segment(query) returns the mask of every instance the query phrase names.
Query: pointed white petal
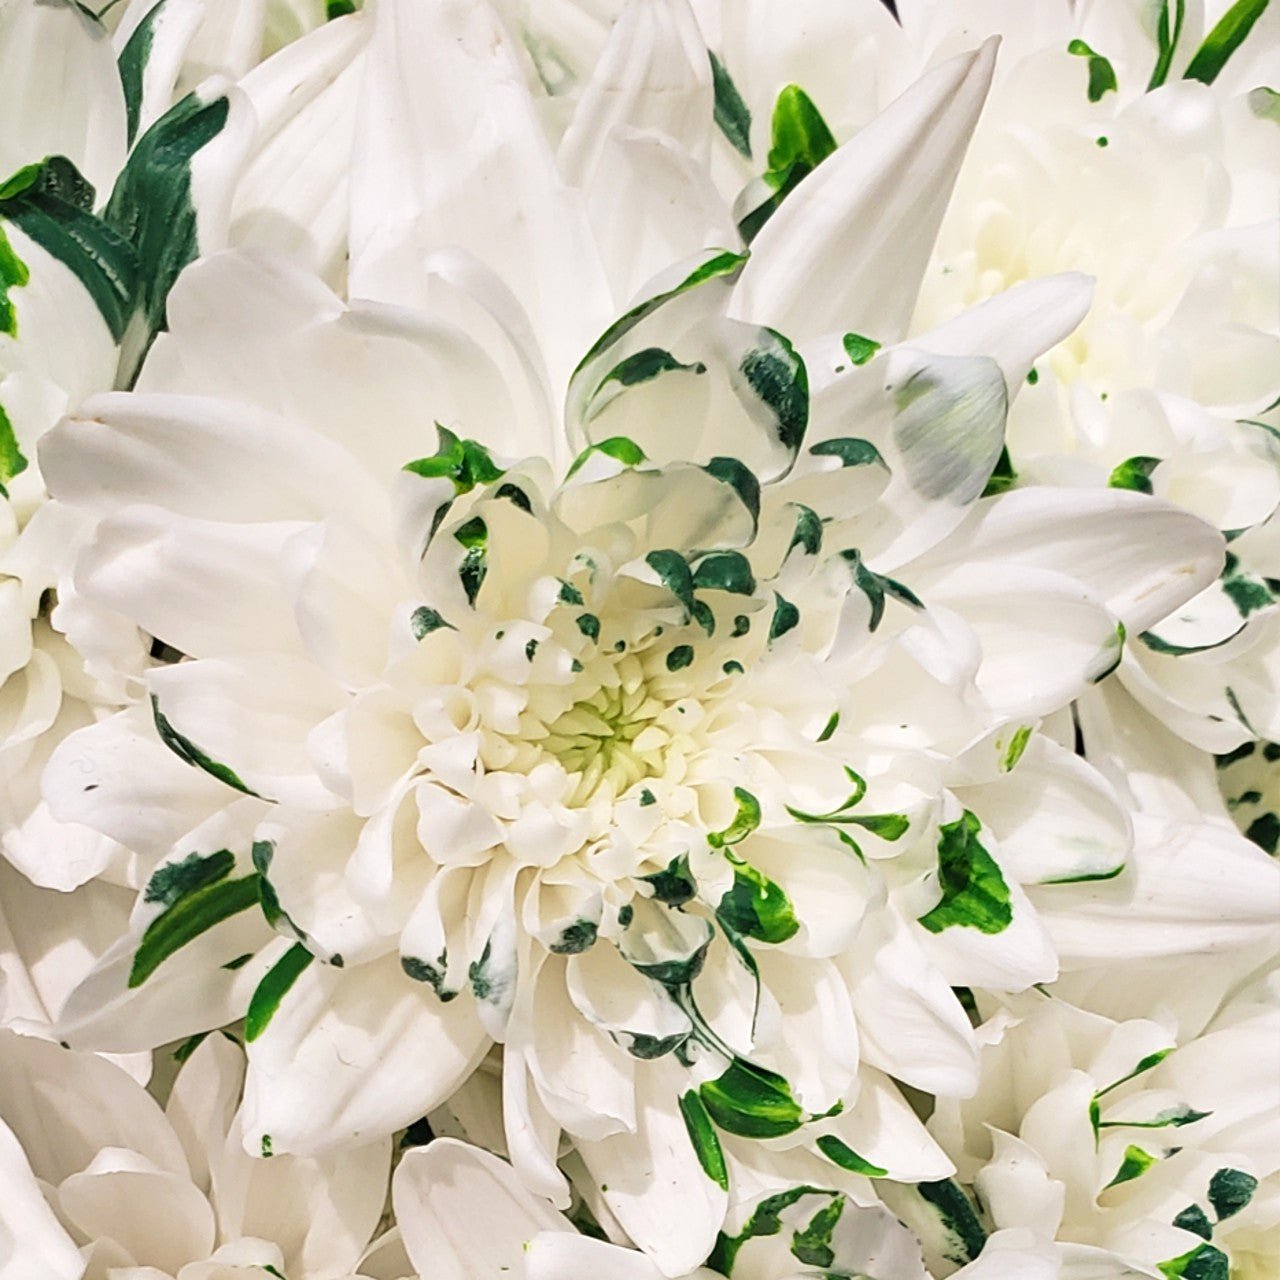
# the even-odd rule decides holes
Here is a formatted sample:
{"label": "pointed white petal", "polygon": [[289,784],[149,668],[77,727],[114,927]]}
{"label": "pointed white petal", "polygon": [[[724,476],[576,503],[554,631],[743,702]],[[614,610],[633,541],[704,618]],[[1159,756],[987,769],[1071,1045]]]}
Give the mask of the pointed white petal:
{"label": "pointed white petal", "polygon": [[753,242],[753,254],[737,285],[729,314],[780,329],[798,343],[832,332],[855,331],[884,344],[898,340],[905,333],[922,276],[961,161],[986,96],[995,62],[994,39],[974,52],[950,60],[926,75],[800,184]]}

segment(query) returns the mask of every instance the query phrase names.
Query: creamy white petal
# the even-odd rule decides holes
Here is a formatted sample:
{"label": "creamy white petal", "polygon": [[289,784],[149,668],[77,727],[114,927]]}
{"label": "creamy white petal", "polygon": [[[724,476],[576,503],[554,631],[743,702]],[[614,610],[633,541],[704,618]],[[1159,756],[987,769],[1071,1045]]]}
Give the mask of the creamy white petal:
{"label": "creamy white petal", "polygon": [[995,59],[995,42],[990,41],[977,51],[955,58],[932,71],[827,160],[794,191],[753,242],[753,254],[735,290],[731,315],[775,326],[800,343],[829,332],[856,331],[884,344],[902,338],[950,191],[989,86]]}
{"label": "creamy white petal", "polygon": [[449,1280],[488,1280],[500,1274],[523,1275],[528,1243],[541,1232],[574,1232],[567,1219],[522,1187],[510,1166],[495,1156],[452,1139],[441,1138],[423,1148],[412,1150],[403,1158],[393,1183],[393,1203],[408,1255],[420,1275]]}
{"label": "creamy white petal", "polygon": [[245,1149],[255,1154],[265,1149],[307,1155],[379,1137],[409,1124],[440,1103],[472,1071],[489,1044],[468,995],[446,1004],[404,975],[395,956],[343,970],[313,963],[293,984],[263,1033],[252,1043],[244,1109]]}

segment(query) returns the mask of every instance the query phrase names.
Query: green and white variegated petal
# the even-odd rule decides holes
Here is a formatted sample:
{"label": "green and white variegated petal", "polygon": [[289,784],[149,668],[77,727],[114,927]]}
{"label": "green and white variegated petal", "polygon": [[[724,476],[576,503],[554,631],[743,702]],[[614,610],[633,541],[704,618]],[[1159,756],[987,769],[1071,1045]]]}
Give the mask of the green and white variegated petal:
{"label": "green and white variegated petal", "polygon": [[70,734],[57,745],[45,770],[43,786],[53,816],[62,822],[87,825],[119,842],[139,859],[146,873],[185,836],[226,805],[231,795],[219,780],[162,744],[149,708],[137,705]]}
{"label": "green and white variegated petal", "polygon": [[252,69],[239,83],[254,110],[258,126],[248,160],[236,183],[229,238],[232,245],[289,252],[317,271],[335,288],[343,286],[349,223],[349,174],[371,21],[360,12],[325,24]]}
{"label": "green and white variegated petal", "polygon": [[[227,896],[199,904],[203,910],[169,915],[173,928],[148,929],[165,915],[154,903],[139,899],[129,930],[105,951],[69,995],[54,1024],[59,1038],[72,1046],[105,1053],[136,1053],[226,1024],[244,1015],[252,992],[288,945],[275,937],[259,911],[256,880],[243,866],[217,884]],[[192,832],[191,843],[203,848],[210,835]]]}
{"label": "green and white variegated petal", "polygon": [[620,438],[632,441],[659,466],[678,461],[706,462],[721,455],[739,460],[766,483],[789,470],[804,437],[809,415],[808,371],[786,336],[771,329],[724,320],[721,314],[731,279],[743,258],[727,251],[707,251],[662,273],[646,285],[641,300],[604,332],[576,368],[569,390],[566,422],[574,447]]}
{"label": "green and white variegated petal", "polygon": [[71,0],[9,0],[0,19],[0,81],[7,86],[6,129],[0,147],[0,172],[5,180],[17,169],[51,155],[65,155],[99,191],[108,191],[125,158],[125,106],[109,35],[99,22]]}
{"label": "green and white variegated petal", "polygon": [[1255,947],[1274,937],[1275,902],[1280,890],[1280,864],[1225,823],[1204,821],[1193,823],[1136,815],[1134,851],[1124,871],[1113,879],[1094,883],[1038,887],[1032,893],[1040,916],[1053,939],[1064,969]]}
{"label": "green and white variegated petal", "polygon": [[0,1233],[6,1241],[5,1270],[16,1276],[24,1272],[54,1280],[80,1280],[85,1264],[78,1248],[61,1224],[43,1194],[20,1144],[10,1128],[0,1119]]}
{"label": "green and white variegated petal", "polygon": [[813,1180],[774,1182],[765,1193],[739,1196],[709,1263],[721,1274],[748,1280],[804,1280],[811,1277],[881,1276],[888,1280],[927,1280],[917,1240],[875,1199],[864,1200],[833,1190],[831,1179],[816,1171]]}
{"label": "green and white variegated petal", "polygon": [[1222,565],[1222,537],[1207,524],[1171,505],[1143,495],[1117,491],[1038,488],[1007,493],[976,504],[967,521],[914,569],[912,580],[927,594],[929,576],[945,566],[989,560],[1053,570],[1076,579],[1135,635],[1155,624],[1212,582]]}
{"label": "green and white variegated petal", "polygon": [[569,958],[566,970],[566,984],[569,997],[586,1020],[612,1038],[623,1048],[641,1057],[687,1039],[692,1030],[690,1019],[660,984],[645,976],[623,958],[615,947],[598,945]]}
{"label": "green and white variegated petal", "polygon": [[873,1068],[865,1066],[859,1070],[859,1085],[855,1102],[838,1116],[821,1124],[822,1129],[836,1136],[847,1147],[869,1164],[884,1171],[883,1175],[896,1182],[934,1181],[950,1176],[955,1170],[954,1164],[921,1122],[891,1078]]}
{"label": "green and white variegated petal", "polygon": [[948,873],[944,843],[939,845],[942,897],[937,903],[923,896],[925,887],[932,891],[938,883],[931,876],[924,886],[912,886],[911,901],[928,908],[917,913],[922,928],[917,933],[925,953],[942,976],[951,986],[971,986],[1012,993],[1057,978],[1059,963],[1052,940],[1025,890],[1015,879],[990,831],[979,827],[972,814],[966,815],[970,836],[958,882],[964,887],[953,897],[954,881]]}
{"label": "green and white variegated petal", "polygon": [[362,822],[345,808],[318,813],[288,812],[273,808],[254,831],[254,850],[260,876],[267,880],[282,915],[271,923],[288,937],[299,937],[320,960],[347,966],[363,963],[394,948],[393,941],[380,931],[353,896],[345,881],[345,871],[361,833]]}
{"label": "green and white variegated petal", "polygon": [[0,212],[0,230],[12,254],[23,264],[27,282],[9,290],[10,322],[0,328],[0,371],[9,376],[0,378],[0,403],[17,446],[30,468],[30,478],[13,483],[15,472],[12,460],[6,465],[4,482],[16,499],[23,496],[24,489],[38,486],[36,442],[69,406],[113,384],[118,356],[115,339],[98,305],[72,267],[63,262]]}
{"label": "green and white variegated petal", "polygon": [[167,326],[167,296],[183,269],[198,257],[220,250],[227,245],[234,180],[240,171],[253,136],[253,112],[243,95],[232,85],[214,77],[180,100],[136,140],[102,214],[109,225],[132,244],[138,263],[137,312],[122,345],[121,380],[128,385],[133,380],[155,334]]}
{"label": "green and white variegated petal", "polygon": [[[341,707],[340,691],[312,665],[282,655],[269,653],[237,659],[207,659],[156,669],[147,678],[162,738],[171,735],[171,749],[187,751],[201,767],[240,792],[305,808],[324,809],[337,802],[317,776],[306,742],[310,730]],[[213,768],[201,761],[200,756],[215,763]]]}
{"label": "green and white variegated petal", "polygon": [[950,191],[989,86],[995,59],[995,44],[991,40],[979,50],[953,59],[929,73],[827,160],[794,191],[753,242],[753,255],[737,286],[729,313],[735,317],[777,327],[801,344],[828,333],[855,331],[889,343],[903,338]]}
{"label": "green and white variegated petal", "polygon": [[1012,770],[991,782],[957,791],[966,807],[979,814],[1001,845],[1002,860],[1020,884],[1048,884],[1090,879],[1105,879],[1119,872],[1132,851],[1133,836],[1131,815],[1114,789],[1092,765],[1041,733],[1032,737]]}
{"label": "green and white variegated petal", "polygon": [[[540,336],[554,385],[564,386],[570,368],[611,308],[578,198],[561,182],[515,51],[492,7],[451,0],[424,6],[409,0],[393,0],[377,7],[352,175],[351,295],[416,305],[425,303],[419,258],[425,251],[451,244],[470,252],[508,284]],[[566,310],[566,295],[576,303]]]}
{"label": "green and white variegated petal", "polygon": [[600,1185],[603,1198],[625,1231],[667,1276],[678,1276],[697,1267],[711,1252],[728,1204],[728,1193],[705,1173],[675,1100],[689,1085],[684,1073],[668,1057],[636,1065],[636,1130],[578,1146],[591,1178]]}
{"label": "green and white variegated petal", "polygon": [[367,1140],[403,1128],[439,1104],[472,1072],[489,1045],[469,995],[443,1005],[432,992],[406,980],[397,958],[389,956],[347,970],[312,963],[297,978],[268,1023],[250,1046],[244,1109],[245,1148],[251,1155],[267,1151],[312,1154]]}
{"label": "green and white variegated petal", "polygon": [[129,145],[172,106],[188,49],[207,12],[206,0],[135,0],[128,7],[112,38],[124,92]]}
{"label": "green and white variegated petal", "polygon": [[950,534],[982,493],[1001,452],[1008,395],[999,366],[987,357],[935,355],[903,345],[865,367],[852,369],[814,398],[810,444],[850,435],[850,423],[877,448],[893,477],[875,505],[855,523],[857,544],[870,565],[884,573],[930,550]]}

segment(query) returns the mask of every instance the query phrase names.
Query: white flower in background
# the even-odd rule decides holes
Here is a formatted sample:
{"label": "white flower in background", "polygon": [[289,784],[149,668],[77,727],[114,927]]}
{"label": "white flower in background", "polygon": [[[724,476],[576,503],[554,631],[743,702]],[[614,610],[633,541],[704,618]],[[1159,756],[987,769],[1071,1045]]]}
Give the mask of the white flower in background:
{"label": "white flower in background", "polygon": [[0,1030],[0,1274],[19,1280],[97,1280],[248,1280],[265,1275],[301,1280],[343,1280],[354,1275],[383,1214],[391,1149],[385,1140],[316,1159],[284,1156],[270,1161],[248,1158],[241,1146],[237,1106],[243,1073],[243,1052],[220,1034],[181,1050],[182,1064],[164,1109],[120,1069],[91,1055],[79,1055],[40,1040]]}
{"label": "white flower in background", "polygon": [[[82,6],[67,1],[6,0],[0,7],[0,75],[8,89],[7,125],[0,147],[0,669],[0,796],[4,855],[37,883],[67,890],[110,865],[115,876],[128,878],[127,855],[94,833],[51,819],[37,789],[43,763],[64,734],[92,719],[95,707],[122,705],[146,658],[142,639],[131,625],[107,613],[58,601],[78,533],[75,523],[46,507],[35,444],[68,408],[93,392],[127,384],[153,333],[164,326],[165,295],[182,267],[198,254],[231,242],[278,245],[338,274],[346,217],[333,229],[329,205],[344,194],[340,121],[353,94],[365,23],[357,17],[333,24],[250,71],[265,47],[262,4],[167,0],[129,5],[112,37]],[[334,149],[320,162],[307,159],[322,131]],[[244,75],[238,89],[220,74]]]}
{"label": "white flower in background", "polygon": [[965,1228],[958,1239],[929,1231],[923,1212],[906,1218],[921,1231],[937,1274],[946,1274],[981,1245],[985,1229],[1020,1229],[1053,1246],[1067,1276],[1263,1279],[1280,1259],[1280,1169],[1276,1103],[1280,1066],[1280,1018],[1273,993],[1264,991],[1229,1004],[1200,1036],[1179,1046],[1169,1028],[1145,1019],[1114,1023],[1051,998],[1024,996],[1015,1010],[999,1010],[978,1032],[985,1042],[981,1088],[967,1101],[940,1100],[929,1127],[957,1162],[957,1178],[971,1185],[975,1196],[954,1199]]}
{"label": "white flower in background", "polygon": [[[842,336],[840,297],[877,334],[910,308],[913,275],[876,246],[931,235],[990,73],[990,47],[944,64],[783,205],[749,258],[703,246],[727,218],[697,174],[712,131],[710,74],[687,8],[672,0],[629,8],[554,161],[492,11],[475,3],[378,6],[353,178],[351,290],[374,298],[345,305],[311,276],[269,258],[221,255],[186,273],[133,394],[96,398],[46,439],[42,457],[58,499],[96,523],[74,573],[75,596],[119,612],[184,659],[147,672],[148,702],[64,741],[46,778],[57,813],[121,840],[146,870],[131,929],[69,998],[58,1033],[104,1051],[146,1047],[247,1014],[246,1139],[253,1150],[308,1152],[401,1128],[450,1096],[497,1040],[511,1160],[531,1187],[564,1204],[557,1140],[564,1129],[629,1236],[673,1276],[705,1258],[729,1211],[773,1190],[816,1182],[874,1208],[873,1179],[937,1179],[949,1171],[890,1077],[945,1094],[973,1089],[974,1042],[953,985],[1018,990],[1056,975],[1054,952],[1024,887],[1115,876],[1129,851],[1128,820],[1100,779],[1037,725],[1115,667],[1126,632],[1146,629],[1216,573],[1221,539],[1168,504],[1133,494],[1013,494],[977,503],[1000,453],[1008,390],[1081,316],[1088,290],[1077,276],[1026,286],[903,347]],[[1056,794],[1061,817],[1049,834],[1025,812],[1032,781]],[[636,23],[651,37],[628,58]]]}

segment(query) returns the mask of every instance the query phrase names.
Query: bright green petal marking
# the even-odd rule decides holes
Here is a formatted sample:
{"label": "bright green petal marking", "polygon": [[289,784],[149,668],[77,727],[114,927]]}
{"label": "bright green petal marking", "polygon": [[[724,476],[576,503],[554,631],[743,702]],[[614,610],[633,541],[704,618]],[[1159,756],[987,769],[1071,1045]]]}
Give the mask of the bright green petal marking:
{"label": "bright green petal marking", "polygon": [[866,336],[855,333],[847,333],[843,335],[842,344],[852,364],[856,366],[861,366],[869,362],[882,348],[882,344]]}
{"label": "bright green petal marking", "polygon": [[1150,477],[1163,460],[1157,457],[1141,455],[1129,458],[1117,465],[1111,473],[1107,483],[1110,487],[1134,491],[1149,495],[1153,494],[1153,487]]}
{"label": "bright green petal marking", "polygon": [[131,990],[143,984],[167,958],[209,929],[234,915],[257,905],[259,901],[258,877],[256,873],[232,880],[221,878],[182,894],[147,926],[135,954],[127,985]]}
{"label": "bright green petal marking", "polygon": [[247,786],[231,768],[212,759],[191,740],[177,731],[163,714],[160,709],[157,697],[153,693],[151,701],[154,722],[163,743],[186,763],[203,771],[233,789],[260,799],[267,799]]}
{"label": "bright green petal marking", "polygon": [[1206,84],[1212,84],[1227,62],[1248,36],[1253,27],[1268,7],[1269,0],[1237,0],[1207,35],[1184,72],[1184,79],[1197,80]]}
{"label": "bright green petal marking", "polygon": [[29,464],[27,459],[20,449],[12,424],[2,405],[0,405],[0,486],[7,485],[12,479],[26,470]]}
{"label": "bright green petal marking", "polygon": [[987,934],[1001,933],[1013,921],[1010,892],[998,865],[977,838],[982,825],[975,815],[966,810],[962,818],[940,827],[939,852],[939,880],[943,894],[940,903],[919,919],[919,924],[936,934],[948,927],[971,927]]}
{"label": "bright green petal marking", "polygon": [[700,1164],[707,1176],[724,1190],[728,1190],[728,1172],[721,1145],[710,1116],[697,1092],[690,1090],[680,1096],[679,1106],[689,1136]]}
{"label": "bright green petal marking", "polygon": [[13,249],[0,223],[0,331],[12,337],[17,336],[17,321],[13,303],[9,296],[9,290],[26,286],[29,280],[29,271],[26,265]]}
{"label": "bright green petal marking", "polygon": [[1007,491],[1016,485],[1018,477],[1012,463],[1008,448],[1003,446],[995,467],[982,492],[981,497],[994,496]]}
{"label": "bright green petal marking", "polygon": [[816,1144],[823,1155],[845,1170],[873,1178],[887,1176],[887,1169],[877,1166],[861,1157],[839,1138],[834,1135],[828,1134],[818,1137]]}
{"label": "bright green petal marking", "polygon": [[713,77],[714,107],[714,121],[732,146],[745,158],[751,159],[750,132],[752,115],[728,72],[714,52],[709,54]]}
{"label": "bright green petal marking", "polygon": [[793,1096],[786,1080],[777,1074],[736,1057],[722,1075],[699,1086],[701,1098],[712,1118],[721,1129],[742,1137],[763,1138],[782,1136],[795,1131],[805,1122],[805,1113]]}
{"label": "bright green petal marking", "polygon": [[315,960],[313,954],[297,942],[281,958],[262,979],[253,992],[246,1015],[244,1032],[246,1042],[252,1042],[264,1032],[286,994],[301,974]]}
{"label": "bright green petal marking", "polygon": [[1228,1256],[1209,1244],[1202,1244],[1185,1254],[1173,1259],[1156,1264],[1158,1269],[1168,1280],[1229,1280],[1230,1264]]}
{"label": "bright green petal marking", "polygon": [[1088,81],[1087,94],[1089,102],[1096,103],[1108,92],[1116,91],[1118,87],[1115,71],[1110,61],[1096,52],[1081,39],[1073,39],[1068,46],[1068,52],[1073,55],[1086,58],[1088,63]]}
{"label": "bright green petal marking", "polygon": [[1161,0],[1157,23],[1157,33],[1158,56],[1147,86],[1148,91],[1158,88],[1166,82],[1179,39],[1181,35],[1185,17],[1185,0],[1173,0],[1175,14],[1170,18],[1170,0]]}
{"label": "bright green petal marking", "polygon": [[1158,1157],[1135,1145],[1130,1145],[1126,1147],[1120,1167],[1114,1176],[1104,1189],[1124,1184],[1141,1176],[1157,1163]]}

